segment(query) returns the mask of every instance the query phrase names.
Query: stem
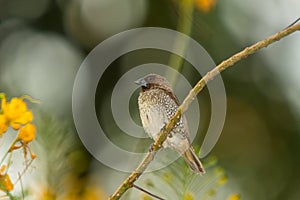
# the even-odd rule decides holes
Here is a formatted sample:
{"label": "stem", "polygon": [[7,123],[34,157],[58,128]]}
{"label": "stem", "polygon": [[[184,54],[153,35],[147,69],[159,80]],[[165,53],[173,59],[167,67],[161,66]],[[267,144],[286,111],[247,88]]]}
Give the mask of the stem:
{"label": "stem", "polygon": [[212,70],[205,75],[194,87],[189,93],[183,102],[178,108],[177,111],[163,130],[160,131],[159,135],[155,141],[152,145],[151,150],[142,161],[139,165],[123,183],[119,187],[109,198],[111,200],[116,200],[120,198],[128,189],[134,186],[134,182],[141,176],[144,171],[148,166],[153,159],[156,153],[162,146],[162,144],[165,140],[168,134],[176,123],[180,118],[182,113],[186,111],[191,103],[195,98],[198,93],[203,89],[207,82],[211,80],[221,72],[230,67],[242,59],[256,52],[261,49],[266,47],[275,42],[287,36],[296,31],[300,30],[300,24],[295,24],[263,40],[258,42],[253,45],[242,50],[226,60],[222,62]]}
{"label": "stem", "polygon": [[[191,34],[193,19],[192,21],[193,16],[194,6],[194,0],[186,0],[184,1],[180,1],[178,2],[179,6],[179,13],[178,20],[177,31],[181,32],[189,36]],[[175,54],[171,54],[168,66],[173,67],[176,71],[181,72],[183,67],[183,58]],[[187,37],[185,40],[175,40],[174,47],[174,49],[181,51],[183,53],[185,52],[189,41]],[[176,82],[177,84],[178,74],[173,75],[172,76],[171,71],[167,71],[166,76],[170,83],[170,85],[175,87]]]}
{"label": "stem", "polygon": [[27,162],[25,167],[21,173],[17,173],[19,174],[18,178],[15,182],[14,185],[15,185],[20,181],[22,185],[22,183],[21,178],[29,168],[32,163],[34,160],[35,159],[31,159],[28,163]]}
{"label": "stem", "polygon": [[17,142],[18,141],[18,137],[16,137],[6,152],[2,158],[0,162],[0,166],[1,166],[8,154],[9,153],[10,153],[12,149]]}
{"label": "stem", "polygon": [[21,175],[22,174],[18,173],[18,178],[20,181],[21,188],[22,194],[22,200],[24,200],[24,195],[25,197],[24,192],[23,184],[21,179]]}
{"label": "stem", "polygon": [[134,184],[133,183],[133,187],[151,196],[157,199],[162,200],[166,200],[162,198],[154,194],[153,194],[146,190]]}

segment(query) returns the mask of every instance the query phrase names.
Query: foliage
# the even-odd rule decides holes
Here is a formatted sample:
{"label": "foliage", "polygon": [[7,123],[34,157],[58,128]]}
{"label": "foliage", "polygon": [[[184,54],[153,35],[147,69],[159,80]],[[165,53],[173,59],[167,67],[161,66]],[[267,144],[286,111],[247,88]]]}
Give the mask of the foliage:
{"label": "foliage", "polygon": [[[34,118],[32,111],[28,109],[27,104],[24,100],[32,100],[29,96],[15,97],[8,102],[4,93],[0,93],[1,102],[0,117],[0,135],[2,138],[8,134],[15,134],[15,139],[11,143],[9,147],[1,157],[0,168],[0,189],[6,195],[12,199],[15,199],[11,193],[14,189],[14,185],[19,182],[24,174],[32,163],[36,156],[32,151],[29,145],[35,138],[36,128],[32,122]],[[12,154],[22,148],[24,155],[24,168],[22,172],[19,172],[19,178],[13,183],[8,173],[10,168],[13,164],[12,158]],[[9,133],[11,128],[14,133]]]}

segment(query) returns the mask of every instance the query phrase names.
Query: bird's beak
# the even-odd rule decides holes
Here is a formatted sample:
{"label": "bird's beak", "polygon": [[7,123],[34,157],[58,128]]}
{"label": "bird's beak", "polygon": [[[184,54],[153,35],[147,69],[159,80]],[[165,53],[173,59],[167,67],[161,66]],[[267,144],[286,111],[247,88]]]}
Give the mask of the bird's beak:
{"label": "bird's beak", "polygon": [[147,87],[147,84],[145,80],[143,79],[145,78],[141,78],[135,81],[134,82],[138,85],[142,86],[143,87]]}

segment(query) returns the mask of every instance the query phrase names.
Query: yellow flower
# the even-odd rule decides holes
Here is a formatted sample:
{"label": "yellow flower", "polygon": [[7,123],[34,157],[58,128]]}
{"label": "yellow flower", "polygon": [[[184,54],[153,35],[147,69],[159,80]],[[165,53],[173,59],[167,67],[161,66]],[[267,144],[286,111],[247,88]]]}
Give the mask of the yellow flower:
{"label": "yellow flower", "polygon": [[48,187],[41,187],[38,191],[35,187],[34,193],[33,193],[35,197],[35,199],[46,200],[56,200],[57,198],[57,196],[54,190]]}
{"label": "yellow flower", "polygon": [[228,177],[225,175],[221,177],[218,182],[219,185],[223,185],[228,182]]}
{"label": "yellow flower", "polygon": [[6,99],[4,94],[2,93],[0,93],[1,105],[1,109],[3,110],[6,105]]}
{"label": "yellow flower", "polygon": [[184,196],[184,200],[194,200],[194,197],[192,193],[188,192],[189,193],[185,193]]}
{"label": "yellow flower", "polygon": [[143,193],[142,192],[140,200],[153,200],[153,198],[147,194]]}
{"label": "yellow flower", "polygon": [[31,112],[27,110],[27,106],[23,99],[14,97],[16,98],[12,98],[10,102],[6,103],[6,99],[2,99],[2,107],[3,113],[5,116],[7,120],[13,129],[17,130],[20,129],[22,124],[26,124],[32,121],[33,120],[33,116]]}
{"label": "yellow flower", "polygon": [[9,191],[13,190],[14,186],[8,174],[3,174],[5,175],[0,175],[0,190]]}
{"label": "yellow flower", "polygon": [[5,175],[5,171],[7,167],[5,166],[7,165],[2,165],[0,168],[0,175],[1,177],[4,173]]}
{"label": "yellow flower", "polygon": [[235,193],[236,194],[232,194],[226,199],[229,200],[240,200],[241,199],[239,194]]}
{"label": "yellow flower", "polygon": [[165,182],[166,181],[168,183],[172,183],[172,182],[174,178],[173,174],[171,172],[167,172],[163,174],[163,178]]}
{"label": "yellow flower", "polygon": [[58,195],[57,200],[95,200],[95,199],[99,200],[103,200],[107,199],[107,197],[104,192],[105,191],[102,191],[100,186],[96,184],[90,184],[89,179],[89,177],[82,178],[74,174],[67,174],[62,178],[61,183],[61,188],[63,192]]}
{"label": "yellow flower", "polygon": [[216,0],[194,0],[195,6],[200,10],[206,13],[210,11],[215,5],[216,4]]}
{"label": "yellow flower", "polygon": [[7,121],[5,115],[1,114],[0,115],[0,138],[3,134],[3,133],[7,131],[8,127]]}
{"label": "yellow flower", "polygon": [[2,107],[3,111],[9,120],[13,120],[20,117],[25,111],[26,113],[27,108],[26,103],[21,99],[15,97],[14,99],[13,97],[9,103],[6,103],[5,99],[2,100]]}
{"label": "yellow flower", "polygon": [[18,140],[22,140],[23,142],[28,143],[32,141],[35,137],[36,127],[32,124],[28,124],[26,125],[19,130],[18,136]]}
{"label": "yellow flower", "polygon": [[31,111],[27,111],[23,113],[19,118],[14,121],[10,121],[12,122],[10,124],[13,129],[18,130],[19,130],[22,124],[26,124],[32,121],[33,119],[33,115]]}

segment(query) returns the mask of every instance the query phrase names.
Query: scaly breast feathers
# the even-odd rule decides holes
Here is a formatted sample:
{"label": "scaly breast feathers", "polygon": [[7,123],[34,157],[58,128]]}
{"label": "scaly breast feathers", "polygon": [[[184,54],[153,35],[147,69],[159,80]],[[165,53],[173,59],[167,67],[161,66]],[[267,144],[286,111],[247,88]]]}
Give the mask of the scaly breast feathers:
{"label": "scaly breast feathers", "polygon": [[166,113],[162,107],[163,106],[157,105],[147,105],[149,106],[145,106],[142,112],[140,112],[141,117],[143,126],[148,135],[155,140],[156,139],[158,134],[163,127],[168,121],[168,119],[166,115]]}

